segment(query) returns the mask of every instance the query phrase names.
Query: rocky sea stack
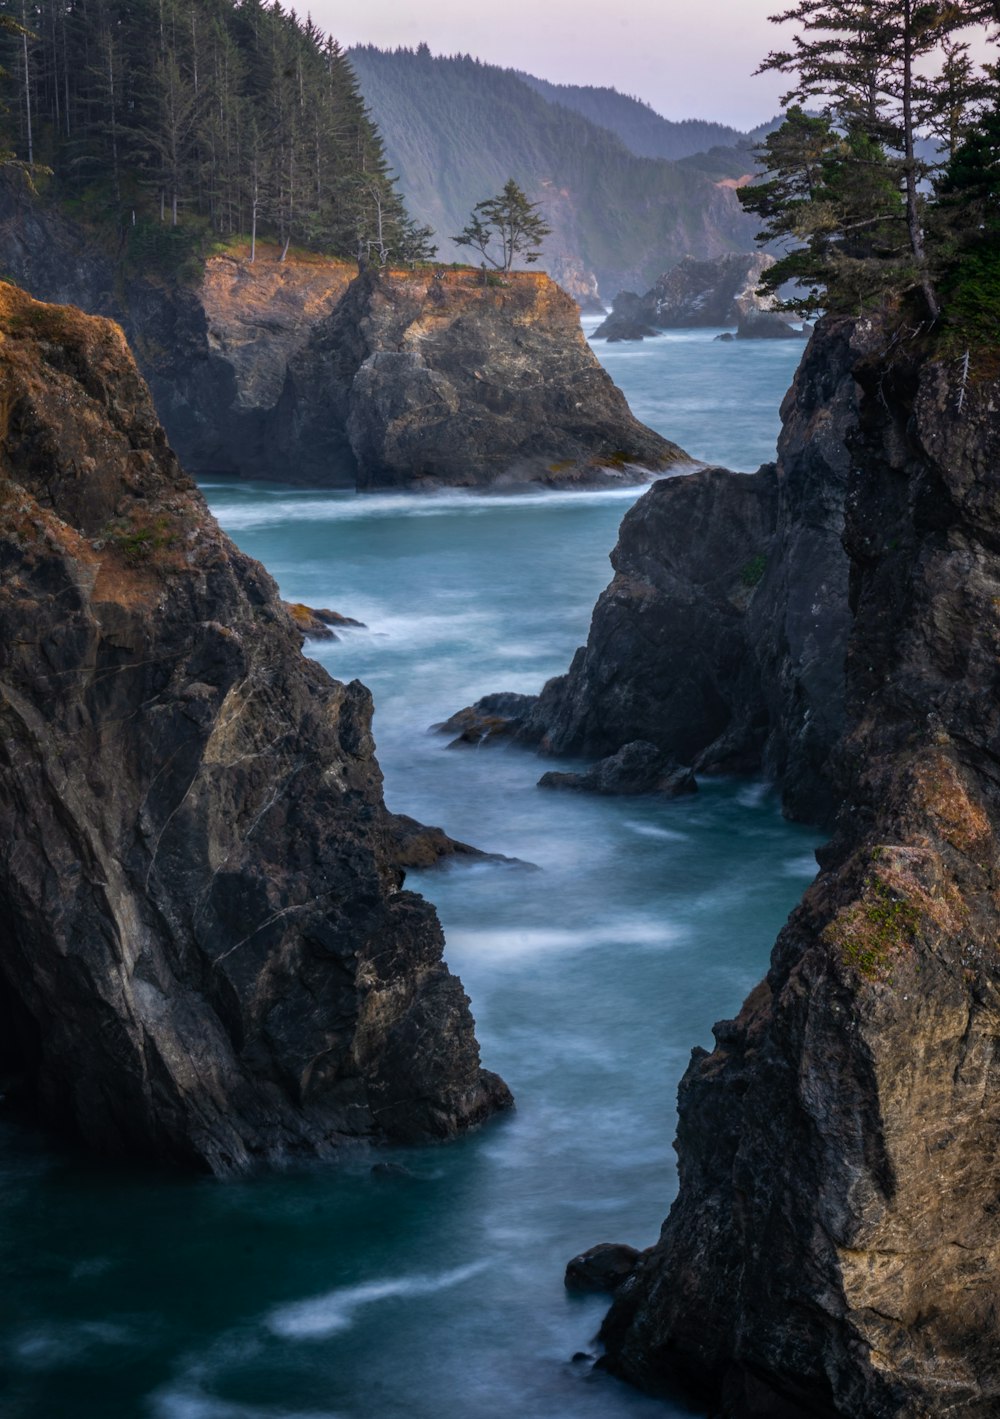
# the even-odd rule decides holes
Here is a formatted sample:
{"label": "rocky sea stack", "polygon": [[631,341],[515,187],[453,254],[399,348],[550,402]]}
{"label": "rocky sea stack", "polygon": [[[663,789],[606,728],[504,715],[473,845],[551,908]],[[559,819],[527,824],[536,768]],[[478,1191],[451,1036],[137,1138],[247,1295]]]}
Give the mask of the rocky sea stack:
{"label": "rocky sea stack", "polygon": [[543,273],[514,272],[502,280],[465,267],[371,268],[359,275],[356,264],[259,242],[253,262],[248,244],[237,242],[207,258],[198,277],[139,272],[110,258],[89,232],[58,208],[35,197],[18,174],[0,174],[0,226],[5,274],[43,300],[70,303],[122,323],[171,444],[190,473],[364,489],[460,486],[475,488],[521,483],[571,487],[641,482],[688,458],[681,449],[639,423],[582,336],[576,304]]}
{"label": "rocky sea stack", "polygon": [[0,284],[0,918],[0,1060],[10,1093],[38,1116],[103,1152],[144,1154],[225,1173],[331,1153],[345,1142],[442,1138],[475,1124],[510,1102],[503,1081],[481,1069],[467,998],[442,961],[442,932],[430,904],[404,889],[395,865],[370,731],[371,699],[362,684],[340,685],[300,653],[301,636],[267,574],[223,536],[171,451],[120,330],[109,322],[39,303]]}
{"label": "rocky sea stack", "polygon": [[797,334],[782,316],[770,310],[774,298],[761,297],[756,290],[764,272],[774,265],[774,258],[764,252],[724,254],[713,259],[698,259],[690,255],[662,275],[643,296],[627,290],[616,295],[611,313],[594,332],[594,338],[616,341],[638,340],[666,329],[724,326],[738,326],[741,338],[755,338],[755,327],[772,335],[779,328],[789,335]]}
{"label": "rocky sea stack", "polygon": [[843,734],[835,756],[839,822],[819,875],[777,941],[767,978],[751,993],[737,1019],[715,1025],[716,1049],[695,1051],[680,1088],[679,1193],[659,1241],[620,1290],[603,1330],[609,1368],[649,1388],[679,1387],[718,1415],[821,1419],[993,1419],[1000,1410],[996,1138],[1000,1127],[1000,784],[997,773],[1000,722],[999,385],[989,378],[963,389],[954,367],[897,346],[893,358],[859,326],[841,321],[814,339],[811,379],[817,389],[816,349],[831,350],[827,389],[836,400],[838,352],[854,348],[858,406],[846,437],[845,533],[850,582]]}

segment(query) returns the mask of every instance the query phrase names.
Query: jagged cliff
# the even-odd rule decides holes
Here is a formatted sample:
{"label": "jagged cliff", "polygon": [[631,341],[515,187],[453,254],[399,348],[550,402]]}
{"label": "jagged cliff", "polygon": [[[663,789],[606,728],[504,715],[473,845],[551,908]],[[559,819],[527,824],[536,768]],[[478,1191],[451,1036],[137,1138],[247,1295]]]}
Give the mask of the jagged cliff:
{"label": "jagged cliff", "polygon": [[329,1153],[345,1141],[444,1137],[478,1122],[510,1100],[503,1082],[481,1069],[467,998],[442,961],[443,936],[431,905],[404,889],[392,852],[370,729],[371,697],[361,684],[340,685],[300,653],[301,638],[265,571],[224,537],[170,450],[120,330],[109,322],[36,302],[0,284],[0,1064],[32,1111],[104,1152],[146,1153],[223,1172]]}
{"label": "jagged cliff", "polygon": [[294,369],[300,394],[299,427],[308,441],[312,424],[326,420],[331,401],[347,431],[358,488],[451,485],[479,487],[520,481],[566,486],[635,481],[688,458],[682,450],[639,423],[585,341],[574,303],[543,273],[513,272],[504,282],[485,282],[475,270],[424,269],[419,271],[367,271],[353,284],[332,316],[320,326]]}
{"label": "jagged cliff", "polygon": [[41,299],[70,303],[119,320],[126,332],[172,445],[191,473],[362,488],[538,481],[569,486],[642,479],[685,457],[680,450],[639,423],[581,335],[576,305],[542,274],[515,272],[505,284],[485,283],[474,270],[371,270],[361,274],[344,262],[292,252],[283,262],[278,249],[260,243],[254,263],[242,246],[209,257],[194,283],[130,270],[59,210],[34,198],[17,175],[0,176],[0,271]]}
{"label": "jagged cliff", "polygon": [[[704,773],[763,772],[779,784],[787,814],[809,821],[831,821],[836,804],[829,757],[843,727],[843,664],[848,622],[848,561],[842,545],[845,486],[851,460],[844,439],[856,421],[858,392],[852,369],[863,352],[878,347],[883,336],[875,323],[831,322],[813,337],[784,402],[777,462],[750,476],[716,468],[659,480],[626,513],[611,560],[616,574],[596,604],[586,646],[579,648],[567,673],[548,682],[538,697],[501,710],[507,732],[554,755],[608,756],[635,740],[652,743],[665,754]],[[491,705],[484,720],[497,718]]]}
{"label": "jagged cliff", "polygon": [[[996,1140],[1000,1126],[1000,838],[1000,483],[1000,383],[984,382],[963,392],[947,366],[896,350],[892,358],[863,341],[854,369],[861,388],[856,417],[847,429],[846,545],[851,563],[844,736],[837,754],[838,828],[818,876],[777,941],[767,978],[751,993],[737,1019],[716,1025],[714,1052],[696,1050],[681,1085],[678,1136],[680,1191],[658,1242],[619,1294],[603,1330],[610,1368],[650,1388],[678,1384],[718,1414],[851,1419],[992,1419],[1000,1410]],[[850,325],[832,328],[828,340],[856,343]]]}

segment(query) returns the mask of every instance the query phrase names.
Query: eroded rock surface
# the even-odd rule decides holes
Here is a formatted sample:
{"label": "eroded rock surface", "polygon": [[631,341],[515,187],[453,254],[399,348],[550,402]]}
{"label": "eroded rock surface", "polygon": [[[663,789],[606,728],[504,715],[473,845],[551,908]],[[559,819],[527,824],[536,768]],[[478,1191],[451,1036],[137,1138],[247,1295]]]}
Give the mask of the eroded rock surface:
{"label": "eroded rock surface", "polygon": [[268,575],[223,535],[169,448],[119,328],[71,310],[41,305],[0,284],[0,922],[0,1067],[18,1076],[21,1099],[41,1117],[105,1153],[143,1153],[223,1173],[332,1153],[347,1141],[443,1138],[479,1122],[510,1101],[503,1081],[481,1069],[467,998],[442,961],[442,932],[430,904],[405,889],[391,855],[379,772],[370,731],[371,698],[361,683],[339,684],[299,652],[301,637]]}
{"label": "eroded rock surface", "polygon": [[503,282],[484,283],[479,272],[438,270],[371,272],[361,275],[293,370],[302,394],[302,428],[306,427],[322,396],[342,413],[356,463],[358,488],[485,487],[528,482],[551,486],[588,486],[640,481],[688,458],[682,450],[639,423],[583,338],[576,305],[543,273],[514,272]]}
{"label": "eroded rock surface", "polygon": [[[624,1287],[603,1329],[613,1370],[651,1388],[678,1383],[720,1416],[837,1416],[841,1419],[990,1419],[1000,1411],[996,1138],[1000,1129],[1000,780],[996,771],[1000,733],[1000,420],[1000,385],[983,379],[966,390],[960,413],[954,368],[897,352],[890,362],[875,347],[856,367],[863,392],[849,441],[845,541],[850,554],[852,621],[847,655],[846,730],[838,755],[842,812],[821,872],[777,941],[767,978],[752,992],[736,1020],[717,1024],[712,1054],[697,1049],[681,1085],[678,1136],[680,1191],[658,1243]],[[847,328],[829,337],[857,345]]]}
{"label": "eroded rock surface", "polygon": [[595,606],[587,645],[577,651],[568,673],[547,683],[534,705],[520,708],[512,733],[548,753],[605,757],[635,739],[650,741],[663,753],[702,772],[763,772],[780,785],[787,814],[810,821],[831,821],[835,807],[830,755],[843,729],[845,635],[849,624],[847,558],[842,545],[845,489],[851,458],[845,440],[857,419],[856,362],[884,338],[875,324],[846,322],[826,323],[809,345],[784,403],[777,462],[750,476],[715,468],[660,480],[627,512],[611,559],[616,575]]}

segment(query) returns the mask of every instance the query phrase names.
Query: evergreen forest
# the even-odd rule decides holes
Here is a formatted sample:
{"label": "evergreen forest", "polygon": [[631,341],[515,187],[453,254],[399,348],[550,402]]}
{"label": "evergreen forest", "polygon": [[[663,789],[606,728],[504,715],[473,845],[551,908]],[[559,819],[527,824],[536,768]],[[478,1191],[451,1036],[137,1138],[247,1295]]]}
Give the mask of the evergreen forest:
{"label": "evergreen forest", "polygon": [[273,0],[8,0],[0,0],[0,62],[4,70],[4,111],[0,118],[0,148],[79,216],[115,233],[125,249],[146,262],[197,252],[209,240],[243,235],[254,245],[260,235],[345,257],[406,260],[430,254],[428,235],[410,222],[389,173],[381,139],[367,112],[352,69],[336,41]]}

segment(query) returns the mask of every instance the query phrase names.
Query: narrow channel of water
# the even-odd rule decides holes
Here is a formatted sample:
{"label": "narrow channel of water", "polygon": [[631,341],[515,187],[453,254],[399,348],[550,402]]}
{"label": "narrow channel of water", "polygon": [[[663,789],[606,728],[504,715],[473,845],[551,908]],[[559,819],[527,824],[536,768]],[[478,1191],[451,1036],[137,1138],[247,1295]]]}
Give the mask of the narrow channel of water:
{"label": "narrow channel of water", "polygon": [[[518,1098],[517,1113],[454,1145],[391,1154],[409,1173],[375,1178],[363,1152],[336,1168],[229,1185],[102,1168],[64,1155],[6,1126],[0,1136],[0,1416],[10,1419],[492,1419],[602,1419],[681,1412],[595,1374],[572,1355],[590,1348],[605,1302],[564,1293],[562,1267],[574,1252],[601,1240],[652,1242],[676,1187],[672,1143],[676,1084],[693,1044],[709,1045],[712,1021],[733,1013],[764,968],[775,933],[813,871],[814,833],[785,823],[762,784],[708,781],[696,798],[663,804],[560,796],[534,787],[545,764],[521,750],[454,750],[426,727],[489,689],[532,690],[567,665],[609,571],[607,557],[633,493],[380,498],[230,484],[205,490],[224,527],[275,574],[285,596],[360,617],[368,628],[309,650],[340,678],[361,677],[376,695],[375,730],[389,805],[539,870],[480,863],[410,877],[439,906],[449,957],[473,1000],[485,1063],[505,1076]],[[599,350],[638,413],[697,456],[749,469],[773,453],[777,409],[799,347],[715,344],[709,331]]]}

